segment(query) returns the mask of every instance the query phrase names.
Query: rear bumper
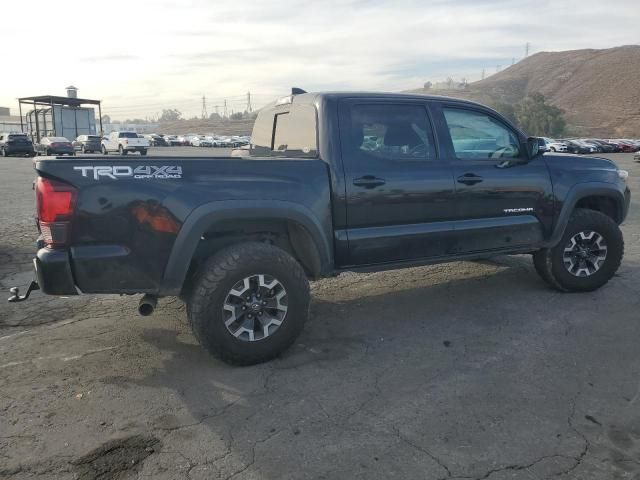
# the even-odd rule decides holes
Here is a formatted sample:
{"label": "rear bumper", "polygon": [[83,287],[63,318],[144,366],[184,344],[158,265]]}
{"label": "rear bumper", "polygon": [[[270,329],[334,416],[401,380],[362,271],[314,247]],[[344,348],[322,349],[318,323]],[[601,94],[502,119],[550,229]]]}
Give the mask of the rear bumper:
{"label": "rear bumper", "polygon": [[54,250],[47,248],[41,248],[37,253],[34,259],[34,266],[38,284],[43,293],[51,295],[76,295],[78,294],[73,277],[68,250]]}
{"label": "rear bumper", "polygon": [[33,146],[14,146],[6,145],[4,148],[6,153],[9,155],[18,155],[33,154],[34,150]]}

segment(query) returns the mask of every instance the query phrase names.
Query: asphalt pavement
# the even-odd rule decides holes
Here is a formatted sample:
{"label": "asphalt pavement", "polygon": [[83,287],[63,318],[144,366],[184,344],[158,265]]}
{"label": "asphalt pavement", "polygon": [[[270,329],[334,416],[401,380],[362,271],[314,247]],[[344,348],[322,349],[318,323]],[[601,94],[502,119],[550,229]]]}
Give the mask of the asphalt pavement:
{"label": "asphalt pavement", "polygon": [[[139,296],[83,296],[57,299],[35,292],[28,302],[17,304],[0,303],[0,478],[95,479],[477,479],[640,479],[640,163],[634,163],[630,153],[609,156],[630,172],[632,204],[624,227],[625,258],[617,275],[597,293],[563,294],[549,289],[535,273],[529,256],[502,257],[482,262],[462,262],[372,274],[347,274],[313,283],[311,318],[298,342],[278,360],[252,367],[231,367],[208,356],[191,334],[182,303],[176,298],[162,298],[154,316],[140,317],[135,313]],[[36,232],[33,216],[33,171],[30,158],[0,158],[0,288],[29,282]],[[223,155],[229,150],[185,148],[152,149],[150,154]]]}

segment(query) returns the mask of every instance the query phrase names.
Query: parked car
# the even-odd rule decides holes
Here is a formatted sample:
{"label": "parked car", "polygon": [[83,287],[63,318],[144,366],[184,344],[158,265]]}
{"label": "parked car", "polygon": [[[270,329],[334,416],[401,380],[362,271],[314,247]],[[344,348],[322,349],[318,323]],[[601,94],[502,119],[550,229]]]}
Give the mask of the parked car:
{"label": "parked car", "polygon": [[164,138],[168,146],[178,146],[182,145],[180,141],[176,135],[166,135]]}
{"label": "parked car", "polygon": [[[591,292],[612,279],[622,262],[624,241],[619,225],[624,221],[631,201],[626,172],[607,159],[555,154],[539,155],[537,138],[528,137],[496,111],[472,102],[435,96],[356,93],[295,94],[259,111],[255,124],[249,158],[227,157],[198,161],[182,156],[158,158],[150,165],[124,158],[111,163],[104,159],[40,161],[36,165],[37,219],[41,234],[34,264],[38,281],[30,285],[27,295],[38,286],[47,295],[144,293],[138,308],[142,315],[152,314],[159,296],[178,296],[187,303],[186,312],[197,339],[212,354],[230,363],[253,364],[274,358],[297,339],[309,314],[310,294],[308,279],[332,276],[342,271],[371,271],[508,254],[533,253],[534,267],[545,282],[563,292]],[[362,149],[364,137],[375,134],[381,140],[373,150]],[[25,300],[14,287],[10,301]],[[460,294],[459,302],[474,302]]]}
{"label": "parked car", "polygon": [[36,153],[39,155],[68,155],[75,156],[75,150],[71,142],[66,137],[43,137],[35,147]]}
{"label": "parked car", "polygon": [[14,156],[24,156],[31,157],[35,156],[35,150],[31,139],[26,133],[0,133],[0,153],[3,157]]}
{"label": "parked car", "polygon": [[597,147],[593,145],[587,144],[577,139],[572,139],[570,140],[564,140],[567,146],[567,150],[569,153],[584,154],[597,153]]}
{"label": "parked car", "polygon": [[545,141],[546,141],[550,151],[553,152],[567,152],[567,147],[566,143],[553,139],[545,137]]}
{"label": "parked car", "polygon": [[218,136],[214,136],[212,140],[212,143],[213,147],[227,147],[231,146],[228,139],[223,137]]}
{"label": "parked car", "polygon": [[191,139],[191,145],[197,147],[211,147],[213,146],[213,142],[211,138],[210,137],[200,136],[196,136]]}
{"label": "parked car", "polygon": [[167,146],[168,144],[164,137],[160,135],[154,134],[147,134],[149,135],[145,135],[145,137],[148,141],[150,146],[158,147],[163,146]]}
{"label": "parked car", "polygon": [[76,151],[81,151],[83,154],[88,153],[101,152],[101,137],[97,135],[80,135],[71,143]]}
{"label": "parked car", "polygon": [[558,141],[547,137],[538,137],[538,141],[540,150],[544,152],[567,152],[567,145],[563,142]]}
{"label": "parked car", "polygon": [[620,152],[628,153],[632,153],[638,150],[634,144],[620,139],[610,139],[609,142],[616,144]]}
{"label": "parked car", "polygon": [[603,153],[614,153],[618,147],[603,140],[597,139],[585,139],[586,142],[597,146],[598,152]]}
{"label": "parked car", "polygon": [[131,152],[138,152],[142,155],[146,155],[150,143],[144,138],[140,138],[138,134],[134,132],[120,132],[116,131],[111,133],[108,138],[102,140],[102,152],[105,156],[110,152],[117,152],[121,155],[125,155]]}

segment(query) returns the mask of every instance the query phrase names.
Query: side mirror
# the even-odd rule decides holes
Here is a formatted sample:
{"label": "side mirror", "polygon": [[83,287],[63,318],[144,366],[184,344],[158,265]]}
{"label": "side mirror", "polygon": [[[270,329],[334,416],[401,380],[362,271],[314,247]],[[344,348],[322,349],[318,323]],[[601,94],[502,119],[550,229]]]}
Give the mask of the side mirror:
{"label": "side mirror", "polygon": [[538,138],[534,137],[528,137],[526,142],[527,148],[527,156],[529,160],[533,159],[543,153],[539,146]]}

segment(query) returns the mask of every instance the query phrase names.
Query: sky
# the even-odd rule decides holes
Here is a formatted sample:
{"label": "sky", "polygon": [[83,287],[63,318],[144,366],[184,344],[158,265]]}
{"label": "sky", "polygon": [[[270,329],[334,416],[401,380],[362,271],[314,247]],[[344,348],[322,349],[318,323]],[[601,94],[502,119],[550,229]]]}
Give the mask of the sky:
{"label": "sky", "polygon": [[309,91],[330,90],[367,90],[398,91],[422,86],[427,81],[441,81],[449,77],[479,80],[483,67],[488,74],[525,56],[525,44],[529,41],[531,53],[586,48],[603,48],[640,43],[640,0],[530,0],[347,0],[269,0],[257,1],[235,0],[103,0],[95,3],[84,0],[28,0],[3,2],[0,43],[3,47],[3,60],[0,69],[0,104],[17,112],[17,97],[51,94],[64,95],[66,85],[78,86],[80,97],[103,100],[103,113],[117,119],[154,117],[165,108],[177,108],[187,117],[200,115],[205,95],[208,114],[220,110],[226,98],[229,112],[245,110],[249,90],[254,108],[289,92],[293,85]]}

